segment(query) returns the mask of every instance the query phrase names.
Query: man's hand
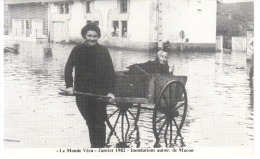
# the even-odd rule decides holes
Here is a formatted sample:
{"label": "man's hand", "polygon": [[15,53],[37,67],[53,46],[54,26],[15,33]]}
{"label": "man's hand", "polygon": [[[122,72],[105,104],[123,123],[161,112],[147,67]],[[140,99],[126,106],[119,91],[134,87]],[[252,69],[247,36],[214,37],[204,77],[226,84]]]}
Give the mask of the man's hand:
{"label": "man's hand", "polygon": [[74,88],[72,87],[67,88],[66,90],[69,95],[73,95],[74,93]]}
{"label": "man's hand", "polygon": [[110,99],[109,102],[112,103],[116,102],[114,101],[115,99],[115,97],[113,93],[108,93],[107,96],[111,98]]}

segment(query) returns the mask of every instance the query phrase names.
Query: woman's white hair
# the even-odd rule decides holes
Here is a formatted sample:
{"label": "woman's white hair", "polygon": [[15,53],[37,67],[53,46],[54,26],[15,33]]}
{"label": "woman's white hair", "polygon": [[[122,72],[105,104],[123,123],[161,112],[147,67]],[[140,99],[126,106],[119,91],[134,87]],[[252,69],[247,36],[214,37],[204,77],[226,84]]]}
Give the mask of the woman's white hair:
{"label": "woman's white hair", "polygon": [[167,54],[169,53],[163,50],[161,50],[157,52],[157,56],[161,55],[163,53],[167,53]]}

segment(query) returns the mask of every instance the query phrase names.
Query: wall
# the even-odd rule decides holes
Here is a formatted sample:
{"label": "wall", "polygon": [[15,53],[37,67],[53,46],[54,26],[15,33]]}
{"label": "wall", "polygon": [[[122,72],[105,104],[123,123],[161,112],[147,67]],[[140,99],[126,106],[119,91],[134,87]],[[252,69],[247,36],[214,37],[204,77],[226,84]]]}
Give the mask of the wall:
{"label": "wall", "polygon": [[232,37],[232,51],[241,51],[245,52],[246,50],[246,45],[247,47],[246,42],[246,37]]}
{"label": "wall", "polygon": [[217,36],[216,39],[216,51],[221,52],[223,52],[223,36]]}
{"label": "wall", "polygon": [[[128,0],[129,6],[127,14],[120,14],[118,6],[119,0],[98,0],[94,1],[93,11],[90,15],[85,13],[85,1],[76,0],[71,6],[71,14],[69,18],[67,18],[69,40],[82,39],[80,35],[80,30],[85,25],[87,20],[98,20],[100,28],[101,28],[102,36],[99,41],[104,44],[119,47],[126,47],[132,49],[138,49],[155,48],[157,39],[156,14],[156,10],[157,0]],[[185,42],[186,38],[188,40],[185,44],[185,49],[191,51],[198,50],[215,51],[216,45],[216,10],[217,4],[216,0],[160,0],[163,4],[163,41],[170,41],[174,50],[179,50],[181,42]],[[128,29],[126,38],[118,37],[111,37],[112,27],[112,20],[128,20]],[[183,29],[185,33],[185,40],[180,39],[179,33]]]}
{"label": "wall", "polygon": [[[215,50],[216,36],[216,12],[217,4],[216,0],[173,0],[166,0],[162,2],[164,2],[163,15],[163,22],[164,28],[163,37],[164,41],[169,40],[173,44],[173,49],[180,49],[180,43],[185,43],[185,47],[187,49],[191,51],[197,50],[213,51]],[[182,41],[179,34],[182,29],[185,33],[185,37]],[[188,39],[187,43],[185,39]]]}
{"label": "wall", "polygon": [[[43,29],[48,29],[48,8],[45,6],[41,4],[16,4],[14,5],[9,5],[8,10],[9,8],[9,13],[10,19],[23,19],[21,20],[28,19],[43,19]],[[24,29],[24,26],[23,27]]]}
{"label": "wall", "polygon": [[69,40],[78,39],[82,39],[81,34],[81,30],[86,24],[85,12],[85,8],[83,3],[79,1],[75,1],[71,6],[70,18],[68,18],[68,24]]}
{"label": "wall", "polygon": [[[103,0],[96,0],[93,5],[91,13],[86,14],[85,9],[86,5],[84,1],[75,1],[71,7],[71,14],[69,19],[68,17],[68,40],[78,41],[82,41],[80,33],[81,28],[85,25],[87,20],[95,21],[99,21],[99,28],[100,26],[102,36],[99,40],[100,43],[117,47],[123,47],[135,50],[136,49],[147,50],[151,46],[150,42],[150,38],[151,34],[150,29],[151,23],[155,23],[150,21],[150,8],[151,10],[150,0],[129,0],[128,3],[129,3],[128,12],[123,14],[120,13],[118,5],[119,1],[117,0],[109,0],[111,1]],[[116,20],[120,21],[123,20],[127,20],[128,22],[127,37],[111,37],[112,29],[112,21]],[[54,16],[54,13],[52,13],[52,19],[65,19],[58,15]]]}
{"label": "wall", "polygon": [[17,4],[15,5],[9,5],[10,17],[10,18],[15,19],[45,19],[47,22],[47,15],[48,17],[47,11],[47,7],[43,5],[39,4]]}
{"label": "wall", "polygon": [[[65,41],[69,41],[70,36],[71,32],[70,34],[71,28],[70,30],[71,26],[73,31],[74,30],[73,26],[75,25],[69,26],[69,23],[72,18],[71,19],[72,13],[72,8],[74,5],[75,4],[71,3],[69,9],[69,14],[60,14],[58,8],[58,6],[54,3],[49,3],[49,8],[50,16],[49,14],[50,22],[50,39],[53,40],[54,31],[53,28],[53,23],[58,22],[63,22],[64,24],[64,28],[61,29],[61,31],[64,35],[64,39]],[[78,22],[80,22],[79,20]],[[72,35],[73,37],[73,34]]]}

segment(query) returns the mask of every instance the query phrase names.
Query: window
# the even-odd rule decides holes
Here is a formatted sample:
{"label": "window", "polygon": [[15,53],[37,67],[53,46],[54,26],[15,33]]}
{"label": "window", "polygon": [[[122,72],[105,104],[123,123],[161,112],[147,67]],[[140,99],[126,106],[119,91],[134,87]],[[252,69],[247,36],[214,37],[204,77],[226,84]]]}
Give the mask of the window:
{"label": "window", "polygon": [[25,21],[26,27],[26,29],[31,29],[31,25],[29,20],[27,20]]}
{"label": "window", "polygon": [[127,37],[127,21],[121,21],[122,27],[122,35],[121,36],[123,37]]}
{"label": "window", "polygon": [[69,5],[70,4],[66,3],[64,5],[65,10],[65,14],[69,14]]}
{"label": "window", "polygon": [[123,13],[127,13],[127,0],[120,0],[120,12]]}
{"label": "window", "polygon": [[127,36],[127,21],[112,21],[112,29],[111,36],[114,37],[121,37],[126,38]]}
{"label": "window", "polygon": [[59,6],[59,12],[60,14],[64,14],[64,9],[63,4],[59,4],[58,8]]}
{"label": "window", "polygon": [[86,13],[91,13],[91,9],[90,4],[91,6],[91,1],[86,1]]}
{"label": "window", "polygon": [[98,27],[99,25],[99,21],[95,21],[87,20],[87,24],[91,22],[94,22]]}
{"label": "window", "polygon": [[118,37],[119,35],[119,21],[113,21],[112,24],[113,29],[112,33],[112,37]]}
{"label": "window", "polygon": [[69,14],[69,4],[67,3],[63,3],[65,4],[58,4],[59,15],[60,14]]}

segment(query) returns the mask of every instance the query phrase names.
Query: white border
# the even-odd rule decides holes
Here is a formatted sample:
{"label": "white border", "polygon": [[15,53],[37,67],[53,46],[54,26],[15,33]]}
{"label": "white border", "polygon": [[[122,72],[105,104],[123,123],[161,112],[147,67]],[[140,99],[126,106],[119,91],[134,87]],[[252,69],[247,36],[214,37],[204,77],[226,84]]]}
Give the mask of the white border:
{"label": "white border", "polygon": [[[56,149],[6,149],[3,152],[3,128],[4,94],[4,87],[2,87],[4,84],[4,72],[3,70],[4,66],[3,55],[4,57],[3,48],[3,36],[1,36],[0,41],[0,78],[0,131],[0,138],[1,142],[0,147],[0,158],[8,159],[19,158],[19,159],[26,158],[38,159],[61,158],[77,158],[77,159],[89,157],[90,158],[94,157],[101,158],[111,158],[115,159],[120,158],[143,158],[149,156],[149,158],[178,158],[200,158],[198,159],[205,158],[251,158],[253,157],[244,156],[252,150],[244,148],[243,149],[235,148],[196,148],[192,154],[188,153],[185,154],[177,153],[130,153],[120,154],[122,153],[100,153],[86,154],[82,153],[78,154],[60,154],[56,152]],[[254,97],[254,126],[255,130],[254,143],[254,156],[253,158],[257,159],[260,157],[259,144],[260,144],[259,135],[259,122],[260,118],[259,97],[259,63],[260,54],[259,39],[259,20],[260,0],[254,0],[255,9],[254,7],[255,15],[254,13],[255,21],[254,25],[255,27],[254,31],[255,37],[255,77],[254,90],[255,90]],[[3,13],[4,11],[3,6],[4,1],[0,1],[0,9],[1,13],[0,19],[3,23]],[[0,33],[3,34],[3,24],[0,27]],[[8,158],[4,157],[8,156]]]}

